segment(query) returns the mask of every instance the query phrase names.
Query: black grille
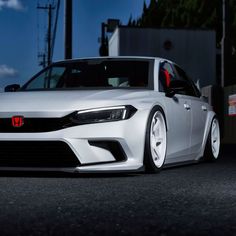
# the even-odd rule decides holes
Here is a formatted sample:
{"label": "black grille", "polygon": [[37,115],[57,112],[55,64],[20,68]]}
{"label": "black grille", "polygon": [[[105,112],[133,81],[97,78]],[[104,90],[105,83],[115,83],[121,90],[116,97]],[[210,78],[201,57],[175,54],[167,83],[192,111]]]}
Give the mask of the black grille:
{"label": "black grille", "polygon": [[76,125],[77,124],[72,124],[71,119],[70,121],[70,116],[71,115],[60,118],[24,118],[24,125],[21,127],[13,127],[11,118],[1,118],[0,121],[0,133],[20,133],[39,132],[47,132],[59,130],[65,128]]}
{"label": "black grille", "polygon": [[117,161],[123,161],[127,160],[127,157],[121,145],[118,141],[108,141],[104,140],[102,141],[89,141],[89,143],[90,145],[99,147],[107,150],[111,152],[111,153]]}
{"label": "black grille", "polygon": [[47,167],[51,168],[56,167],[75,167],[80,165],[80,164],[74,153],[66,143],[58,141],[39,141],[41,142],[35,141],[0,141],[0,167]]}

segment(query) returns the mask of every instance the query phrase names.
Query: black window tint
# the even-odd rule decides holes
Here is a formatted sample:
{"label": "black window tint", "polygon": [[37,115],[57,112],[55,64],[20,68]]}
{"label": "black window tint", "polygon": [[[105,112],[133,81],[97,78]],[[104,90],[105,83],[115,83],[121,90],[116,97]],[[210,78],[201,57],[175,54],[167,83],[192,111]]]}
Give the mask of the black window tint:
{"label": "black window tint", "polygon": [[178,79],[186,82],[185,90],[180,92],[180,93],[185,95],[199,97],[197,93],[196,92],[195,88],[193,86],[192,82],[188,77],[184,71],[179,67],[175,65],[176,66],[174,66],[176,70],[178,75]]}
{"label": "black window tint", "polygon": [[195,93],[197,97],[201,97],[201,92],[200,91],[193,81],[191,80],[192,85],[195,91]]}
{"label": "black window tint", "polygon": [[73,88],[102,88],[106,89],[115,88],[148,88],[149,84],[150,61],[146,60],[119,60],[100,59],[96,60],[84,60],[67,63],[58,63],[51,66],[46,69],[34,77],[22,87],[22,90],[26,90],[43,89],[47,90],[50,89]]}
{"label": "black window tint", "polygon": [[165,92],[167,87],[166,82],[165,74],[162,68],[160,66],[159,73],[159,91],[161,92]]}

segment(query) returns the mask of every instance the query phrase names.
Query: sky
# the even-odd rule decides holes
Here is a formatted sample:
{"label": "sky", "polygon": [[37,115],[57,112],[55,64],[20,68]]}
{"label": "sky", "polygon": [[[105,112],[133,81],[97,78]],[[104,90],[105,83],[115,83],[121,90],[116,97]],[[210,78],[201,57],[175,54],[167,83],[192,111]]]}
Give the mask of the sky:
{"label": "sky", "polygon": [[[47,17],[46,12],[42,10],[37,10],[37,3],[43,6],[53,1],[45,0],[0,0],[0,88],[13,83],[23,84],[42,68],[38,64],[38,54],[43,46],[43,41],[45,37]],[[128,20],[131,15],[135,19],[141,16],[144,0],[73,0],[73,58],[87,57],[99,55],[99,46],[98,39],[101,34],[101,23],[107,21],[107,19],[112,18],[121,20],[122,24],[127,24]],[[54,51],[53,61],[63,60],[64,56],[64,0],[61,0],[57,32]],[[151,0],[145,0],[148,5]]]}

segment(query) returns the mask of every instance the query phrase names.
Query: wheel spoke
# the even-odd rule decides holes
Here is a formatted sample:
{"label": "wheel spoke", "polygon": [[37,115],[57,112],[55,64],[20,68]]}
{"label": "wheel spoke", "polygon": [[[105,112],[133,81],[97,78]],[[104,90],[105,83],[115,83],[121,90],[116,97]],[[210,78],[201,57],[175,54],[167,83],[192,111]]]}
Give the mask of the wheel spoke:
{"label": "wheel spoke", "polygon": [[159,122],[160,123],[158,119],[157,122],[153,124],[152,131],[152,132],[155,137],[159,135],[159,127],[160,129],[159,124],[160,126]]}
{"label": "wheel spoke", "polygon": [[155,129],[154,131],[154,125],[156,124],[152,123],[151,126],[151,134],[154,135],[155,135],[155,131],[154,133]]}
{"label": "wheel spoke", "polygon": [[155,121],[154,126],[154,130],[155,130],[159,129],[160,121],[160,120],[156,118]]}
{"label": "wheel spoke", "polygon": [[212,127],[212,132],[214,133],[216,129],[216,125],[215,122],[213,122]]}
{"label": "wheel spoke", "polygon": [[155,139],[156,143],[162,144],[161,143],[163,142],[163,138],[161,137],[156,137]]}
{"label": "wheel spoke", "polygon": [[218,138],[218,132],[216,126],[213,131],[213,134],[214,138]]}
{"label": "wheel spoke", "polygon": [[151,146],[154,150],[156,147],[156,143],[153,137],[153,140],[151,142]]}

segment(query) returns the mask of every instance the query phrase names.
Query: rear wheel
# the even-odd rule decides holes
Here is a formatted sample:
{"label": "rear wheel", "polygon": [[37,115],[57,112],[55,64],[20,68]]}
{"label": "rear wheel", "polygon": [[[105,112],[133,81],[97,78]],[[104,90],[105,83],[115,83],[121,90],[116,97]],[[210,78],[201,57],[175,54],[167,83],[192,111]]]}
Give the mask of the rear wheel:
{"label": "rear wheel", "polygon": [[155,107],[151,112],[149,118],[147,126],[146,135],[145,145],[144,162],[145,168],[146,166],[146,171],[150,173],[155,173],[160,171],[164,164],[166,153],[167,144],[166,125],[165,119],[162,111],[159,107]]}
{"label": "rear wheel", "polygon": [[214,161],[219,158],[220,144],[220,131],[218,119],[215,116],[212,121],[211,126],[208,137],[207,141],[204,155],[204,159],[208,161]]}

